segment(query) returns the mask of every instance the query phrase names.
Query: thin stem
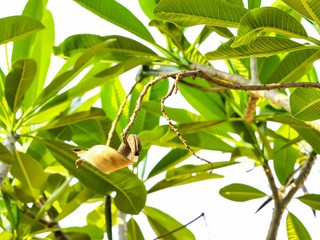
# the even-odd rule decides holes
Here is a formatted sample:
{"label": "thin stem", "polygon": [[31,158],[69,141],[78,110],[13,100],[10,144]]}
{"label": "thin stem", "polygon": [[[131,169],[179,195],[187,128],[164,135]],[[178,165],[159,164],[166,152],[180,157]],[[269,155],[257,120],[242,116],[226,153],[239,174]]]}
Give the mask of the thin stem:
{"label": "thin stem", "polygon": [[154,240],[160,239],[172,234],[182,229],[187,227],[187,226],[191,224],[197,220],[202,217],[205,217],[205,215],[206,214],[202,213],[200,215],[191,221],[184,225],[173,230],[161,235],[156,237]]}
{"label": "thin stem", "polygon": [[165,74],[161,76],[155,78],[151,81],[147,83],[144,87],[137,100],[136,106],[130,118],[129,122],[125,128],[122,133],[122,139],[124,143],[127,143],[127,136],[129,132],[132,127],[141,107],[143,99],[147,92],[150,87],[151,87],[159,81],[166,79],[170,77],[173,77],[177,74],[173,74],[172,73],[168,74]]}
{"label": "thin stem", "polygon": [[180,75],[178,74],[174,84],[169,92],[162,98],[161,103],[161,110],[162,114],[165,118],[167,121],[171,129],[176,133],[180,140],[189,151],[192,155],[199,159],[208,163],[212,164],[211,162],[197,155],[191,148],[188,144],[187,142],[181,134],[178,128],[175,127],[171,120],[168,116],[165,111],[165,100],[169,98],[172,94],[177,92],[178,91],[178,87],[177,85],[179,81],[180,77]]}
{"label": "thin stem", "polygon": [[107,140],[106,145],[109,146],[111,142],[112,136],[115,130],[116,126],[119,121],[124,109],[126,103],[129,96],[130,96],[137,85],[138,84],[140,83],[142,79],[141,79],[138,81],[133,85],[128,93],[122,102],[118,110],[116,118],[113,121],[111,125],[110,129],[108,133],[108,137]]}
{"label": "thin stem", "polygon": [[113,239],[112,234],[112,212],[111,208],[112,200],[110,195],[106,195],[105,200],[105,216],[106,228],[106,232],[108,239],[108,240],[112,240]]}

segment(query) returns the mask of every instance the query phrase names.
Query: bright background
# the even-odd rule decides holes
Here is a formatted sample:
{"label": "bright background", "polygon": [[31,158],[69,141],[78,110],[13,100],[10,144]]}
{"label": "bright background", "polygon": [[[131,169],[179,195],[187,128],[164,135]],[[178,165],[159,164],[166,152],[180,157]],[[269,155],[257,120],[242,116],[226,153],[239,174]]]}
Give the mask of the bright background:
{"label": "bright background", "polygon": [[[171,188],[148,195],[147,205],[158,208],[175,218],[183,224],[187,223],[204,213],[206,218],[200,218],[188,227],[198,239],[244,239],[248,240],[265,239],[271,219],[273,205],[272,201],[258,213],[254,213],[266,199],[260,199],[242,203],[234,202],[222,198],[218,193],[222,187],[232,183],[244,183],[257,188],[271,195],[267,180],[261,168],[254,168],[252,161],[248,161],[244,158],[243,163],[213,172],[224,175],[225,178],[212,180]],[[91,33],[101,35],[124,35],[138,39],[131,34],[113,25],[89,12],[71,0],[48,0],[48,8],[53,14],[56,30],[55,45],[59,44],[68,36],[79,33]],[[320,236],[320,223],[319,218],[315,217],[310,208],[297,201],[293,200],[288,209],[297,216],[304,224],[312,236]],[[60,221],[61,227],[74,226],[82,226],[86,224],[86,215],[96,204],[92,206],[86,204],[65,220]],[[19,15],[27,0],[0,0],[0,17]],[[317,162],[308,180],[306,186],[310,193],[318,193],[320,180],[319,174],[320,168]],[[141,11],[137,0],[125,1],[117,1],[122,3],[139,17],[147,26],[148,20]],[[156,237],[150,228],[144,215],[140,214],[136,217],[146,239],[152,239]],[[199,155],[209,160],[216,161],[229,161],[229,156],[218,152],[200,151]],[[155,147],[151,149],[149,162],[156,164],[168,150],[164,148]],[[207,51],[215,49],[219,43],[226,40],[216,35],[212,35],[211,40],[202,46],[200,50]],[[165,103],[176,107],[187,108],[194,111],[180,96],[174,96]],[[62,59],[53,56],[50,80],[63,63]],[[285,227],[285,214],[279,230],[278,240],[287,239]],[[122,76],[128,83],[128,90],[135,79],[135,72],[131,71]],[[5,68],[5,47],[0,45],[0,67]],[[186,36],[191,38],[195,37],[199,27],[195,27],[186,32]],[[163,37],[155,30],[151,30],[159,41],[164,41]],[[224,66],[219,62],[214,62],[215,67],[225,71]],[[199,164],[199,160],[192,157],[187,162]],[[115,228],[114,233],[114,239],[117,239],[117,233]],[[318,62],[317,69],[320,69]],[[154,184],[150,182],[150,187]]]}

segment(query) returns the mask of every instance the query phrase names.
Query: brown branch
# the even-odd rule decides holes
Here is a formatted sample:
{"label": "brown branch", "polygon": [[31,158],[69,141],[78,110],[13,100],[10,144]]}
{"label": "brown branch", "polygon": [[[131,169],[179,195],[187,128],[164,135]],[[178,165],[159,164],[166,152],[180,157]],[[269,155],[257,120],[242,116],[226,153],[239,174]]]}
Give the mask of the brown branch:
{"label": "brown branch", "polygon": [[172,234],[182,229],[187,227],[187,226],[191,224],[200,218],[205,216],[204,212],[203,214],[202,212],[200,215],[191,221],[186,224],[175,229],[166,233],[156,237],[154,240],[160,239]]}
{"label": "brown branch", "polygon": [[274,177],[270,168],[269,165],[265,164],[263,167],[265,174],[268,180],[268,182],[270,186],[272,193],[275,204],[275,205],[279,205],[280,203],[281,197],[280,197],[278,189],[276,185]]}
{"label": "brown branch", "polygon": [[313,165],[316,159],[317,154],[313,151],[314,152],[311,152],[307,160],[302,168],[301,168],[299,176],[295,179],[291,185],[290,184],[291,188],[284,197],[279,199],[280,201],[276,203],[276,198],[275,201],[275,205],[270,226],[266,240],[275,240],[276,238],[280,223],[283,213],[286,208],[296,193],[303,185],[311,171]]}
{"label": "brown branch", "polygon": [[300,168],[300,173],[296,179],[290,185],[291,189],[288,192],[283,200],[285,206],[286,205],[287,205],[293,197],[295,194],[303,185],[310,173],[313,165],[317,157],[317,154],[313,151],[312,151],[301,169]]}

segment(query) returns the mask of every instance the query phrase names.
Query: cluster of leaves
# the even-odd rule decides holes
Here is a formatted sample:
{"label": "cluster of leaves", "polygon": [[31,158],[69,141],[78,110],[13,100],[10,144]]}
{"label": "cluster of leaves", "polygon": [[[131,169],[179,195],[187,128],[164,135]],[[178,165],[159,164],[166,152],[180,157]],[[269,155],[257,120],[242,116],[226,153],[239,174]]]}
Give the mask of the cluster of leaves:
{"label": "cluster of leaves", "polygon": [[[29,0],[21,15],[0,19],[0,44],[14,42],[7,72],[0,70],[0,133],[3,138],[13,139],[14,149],[8,150],[5,141],[0,145],[0,160],[11,166],[10,174],[1,189],[1,239],[19,239],[35,237],[40,233],[54,231],[49,229],[50,223],[47,218],[58,221],[68,216],[84,202],[101,201],[105,195],[116,193],[112,203],[114,216],[120,211],[132,215],[128,222],[127,239],[143,239],[143,234],[133,215],[143,212],[157,235],[183,226],[164,212],[145,205],[148,194],[171,187],[211,179],[224,177],[207,171],[235,164],[237,159],[247,155],[258,167],[273,159],[276,176],[284,187],[296,171],[296,164],[302,164],[307,156],[300,150],[301,144],[307,143],[319,154],[320,133],[305,122],[319,117],[319,90],[311,89],[295,90],[291,95],[291,114],[262,99],[258,102],[260,110],[253,123],[243,122],[248,98],[248,92],[232,91],[208,92],[190,86],[191,81],[201,88],[211,87],[206,81],[199,79],[185,79],[179,86],[182,95],[199,114],[193,113],[185,109],[166,108],[167,114],[177,125],[180,132],[194,151],[205,149],[230,153],[230,161],[211,164],[177,166],[191,155],[168,125],[159,125],[161,114],[160,100],[168,91],[168,81],[164,80],[154,85],[145,97],[131,132],[138,133],[143,145],[140,161],[133,170],[125,169],[106,175],[88,164],[75,168],[75,156],[71,150],[74,146],[86,148],[107,142],[106,135],[126,94],[119,75],[137,66],[142,66],[135,79],[139,81],[125,107],[111,141],[111,146],[117,148],[120,143],[120,135],[132,113],[144,85],[162,73],[187,69],[192,61],[209,66],[209,60],[225,59],[231,73],[250,77],[249,57],[258,57],[259,77],[263,84],[300,81],[317,82],[317,75],[312,63],[320,57],[320,42],[309,36],[301,22],[302,18],[319,31],[319,12],[316,1],[276,1],[272,7],[259,8],[261,1],[248,1],[249,10],[245,8],[242,1],[166,0],[157,1],[139,0],[141,8],[150,20],[150,26],[157,28],[166,38],[167,46],[159,45],[148,29],[133,13],[116,1],[112,0],[101,1],[77,0],[74,1],[98,16],[124,29],[140,38],[143,42],[119,35],[101,36],[90,34],[71,35],[58,46],[54,47],[54,19],[46,8],[47,0]],[[97,223],[104,221],[103,204],[87,216],[87,226],[83,228],[71,227],[62,230],[70,236],[77,235],[78,239],[103,239],[104,228]],[[246,185],[234,184],[221,189],[221,194],[231,200],[242,201],[267,196],[260,191]],[[148,160],[148,149],[153,145],[170,148],[169,152],[146,174],[145,170]],[[209,39],[213,32],[229,40],[213,51],[203,54],[196,48]],[[47,78],[52,53],[67,60],[52,80]],[[308,234],[294,215],[290,213],[287,218],[289,235]],[[184,30],[194,25],[204,25],[196,40],[191,44],[184,35]],[[315,209],[319,209],[319,195],[309,194],[298,199]],[[188,228],[172,233],[172,239],[195,238]],[[145,183],[164,172],[164,178],[148,189]],[[98,87],[99,91],[91,94],[89,98],[83,98],[84,94]],[[281,127],[275,130],[271,128],[269,122],[281,123]],[[228,28],[238,28],[237,37]],[[70,184],[71,179],[79,179],[74,185]],[[101,107],[96,107],[95,102],[101,103]]]}

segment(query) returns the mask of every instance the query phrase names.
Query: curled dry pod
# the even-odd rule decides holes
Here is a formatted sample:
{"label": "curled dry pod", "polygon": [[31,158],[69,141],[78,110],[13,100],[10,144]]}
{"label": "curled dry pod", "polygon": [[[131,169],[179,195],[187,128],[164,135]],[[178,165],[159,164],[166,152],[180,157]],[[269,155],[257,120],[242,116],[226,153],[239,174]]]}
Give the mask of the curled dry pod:
{"label": "curled dry pod", "polygon": [[141,143],[137,135],[131,134],[127,139],[129,146],[122,143],[120,146],[118,151],[112,148],[105,145],[96,145],[87,150],[76,149],[72,150],[80,157],[76,162],[76,166],[79,167],[84,161],[89,163],[97,168],[103,172],[107,174],[109,173],[128,166],[136,162],[141,149]]}

